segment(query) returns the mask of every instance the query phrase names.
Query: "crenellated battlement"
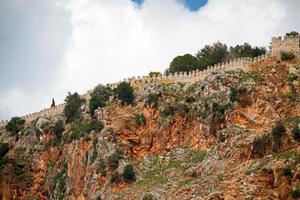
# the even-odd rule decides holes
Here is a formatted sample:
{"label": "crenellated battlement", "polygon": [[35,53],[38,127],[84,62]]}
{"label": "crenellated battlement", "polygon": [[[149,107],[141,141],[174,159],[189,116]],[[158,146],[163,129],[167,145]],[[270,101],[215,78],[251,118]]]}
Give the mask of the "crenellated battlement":
{"label": "crenellated battlement", "polygon": [[[207,69],[202,71],[196,70],[189,72],[181,72],[171,73],[167,75],[145,76],[141,76],[129,78],[122,80],[136,87],[149,83],[174,83],[178,82],[187,83],[191,83],[201,81],[209,74],[213,72],[223,71],[227,71],[239,69],[246,71],[250,70],[250,66],[263,60],[270,57],[270,53],[253,58],[248,57],[244,58],[239,58],[233,59],[229,61],[217,64],[207,67]],[[41,110],[42,111],[32,113],[22,117],[26,122],[30,122],[42,116],[51,117],[62,113],[65,106],[65,102],[54,107]],[[83,98],[89,101],[92,90],[88,90],[85,94],[81,95],[82,99]],[[115,88],[122,81],[116,82],[118,83],[107,84],[108,87]],[[285,41],[281,39],[283,38],[277,37],[279,38],[272,38],[272,42],[277,41]],[[6,125],[9,121],[0,121],[0,127]],[[290,36],[287,40],[291,39]]]}
{"label": "crenellated battlement", "polygon": [[[209,74],[213,72],[224,71],[228,71],[238,69],[245,71],[249,70],[251,65],[261,61],[271,56],[270,54],[266,54],[253,58],[239,58],[233,59],[229,61],[217,64],[210,66],[205,70],[202,71],[196,70],[189,72],[181,72],[171,73],[167,75],[147,76],[141,76],[129,78],[122,80],[132,85],[137,87],[149,83],[174,83],[178,82],[187,83],[191,83],[201,81]],[[63,103],[51,108],[47,108],[40,111],[32,113],[22,117],[26,122],[30,122],[42,116],[51,117],[62,113],[65,107],[65,103]],[[82,99],[83,98],[89,101],[92,90],[88,90],[85,94],[81,95]],[[108,87],[114,88],[123,81],[116,82],[118,83],[107,84]],[[0,122],[0,127],[5,125],[9,122],[6,120]]]}
{"label": "crenellated battlement", "polygon": [[[124,81],[132,85],[136,85],[155,82],[156,83],[163,83],[182,82],[186,83],[187,82],[195,82],[203,80],[207,75],[208,74],[212,72],[224,71],[228,71],[237,69],[241,69],[244,71],[248,71],[250,65],[265,59],[270,56],[270,54],[267,54],[253,58],[239,58],[228,61],[210,66],[205,70],[202,71],[196,70],[189,72],[181,72],[171,73],[167,75],[147,76],[141,76],[128,78],[123,80]],[[107,85],[113,88],[114,88],[122,81],[118,81],[120,82],[109,84]]]}
{"label": "crenellated battlement", "polygon": [[[136,87],[138,87],[148,83],[174,83],[178,82],[187,83],[191,83],[201,81],[209,74],[213,72],[224,71],[228,71],[238,69],[245,71],[249,70],[251,65],[261,61],[271,56],[278,57],[282,51],[293,52],[296,56],[300,56],[300,36],[298,35],[296,36],[272,37],[272,43],[271,41],[272,49],[271,54],[267,54],[263,55],[253,58],[241,58],[233,59],[229,61],[217,64],[207,67],[207,69],[202,71],[196,70],[189,72],[183,72],[171,73],[167,75],[142,76],[128,78],[123,80],[124,81]],[[62,113],[66,103],[63,103],[51,108],[44,109],[38,112],[32,113],[22,117],[24,119],[28,122],[30,122],[36,119],[41,116],[53,117],[54,116]],[[80,96],[88,101],[93,90],[88,90],[85,94]],[[106,85],[114,89],[122,81]],[[8,123],[8,119],[0,122],[0,127],[4,126]]]}
{"label": "crenellated battlement", "polygon": [[[187,83],[191,83],[201,81],[209,74],[213,72],[224,71],[229,71],[239,69],[246,71],[250,70],[250,66],[263,60],[270,57],[270,53],[253,58],[239,58],[233,59],[229,61],[217,64],[210,66],[205,70],[202,71],[196,70],[189,72],[181,72],[171,73],[167,75],[147,76],[141,76],[129,78],[122,80],[132,85],[137,87],[149,83],[174,83],[178,82]],[[32,113],[22,117],[26,122],[30,122],[42,116],[51,117],[62,113],[65,107],[65,103],[63,103],[51,108],[47,108],[40,111]],[[88,90],[85,94],[81,95],[82,99],[83,98],[89,101],[92,90]],[[116,82],[118,83],[107,84],[108,87],[114,88],[123,81]],[[5,125],[9,122],[6,120],[0,122],[0,127]]]}
{"label": "crenellated battlement", "polygon": [[280,37],[282,36],[276,37],[272,37],[272,40],[271,45],[272,51],[271,51],[273,56],[278,57],[280,56],[281,52],[291,52],[295,54],[296,56],[300,56],[300,36],[298,35],[294,36],[288,36]]}

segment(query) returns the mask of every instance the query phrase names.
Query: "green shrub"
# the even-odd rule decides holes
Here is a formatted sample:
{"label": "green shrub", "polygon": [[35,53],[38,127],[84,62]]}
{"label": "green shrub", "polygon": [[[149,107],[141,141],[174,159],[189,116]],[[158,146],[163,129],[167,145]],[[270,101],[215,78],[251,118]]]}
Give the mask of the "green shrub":
{"label": "green shrub", "polygon": [[133,103],[134,99],[134,93],[133,95],[134,89],[130,86],[131,85],[125,82],[121,82],[114,90],[114,93],[117,98],[121,101],[122,105],[128,105]]}
{"label": "green shrub", "polygon": [[295,55],[291,52],[281,52],[280,55],[281,60],[284,61],[291,60],[295,58]]}
{"label": "green shrub", "polygon": [[215,135],[216,134],[218,129],[220,125],[220,124],[224,123],[225,117],[225,113],[228,108],[229,110],[230,105],[228,104],[223,104],[223,105],[216,102],[213,102],[212,107],[210,112],[212,115],[209,122],[210,131],[210,135],[211,134]]}
{"label": "green shrub", "polygon": [[61,139],[63,131],[64,131],[64,124],[63,120],[58,120],[55,124],[52,130],[55,135],[57,139]]}
{"label": "green shrub", "polygon": [[19,117],[13,117],[6,126],[6,130],[11,132],[14,136],[15,135],[24,128],[25,122],[25,120]]}
{"label": "green shrub", "polygon": [[80,108],[84,100],[80,98],[79,94],[76,92],[73,94],[72,95],[69,91],[68,95],[65,100],[66,104],[65,108],[64,109],[64,113],[67,122],[71,122],[80,117]]}
{"label": "green shrub", "polygon": [[288,168],[284,168],[283,171],[283,175],[285,176],[292,177],[293,175],[291,168],[287,167]]}
{"label": "green shrub", "polygon": [[114,153],[109,156],[108,159],[107,159],[110,170],[113,171],[117,169],[119,165],[119,161],[122,157],[123,159],[123,152],[119,149],[117,149]]}
{"label": "green shrub", "polygon": [[287,81],[292,83],[293,82],[297,80],[298,78],[299,77],[295,74],[292,73],[287,76]]}
{"label": "green shrub", "polygon": [[184,116],[189,112],[189,108],[186,104],[182,103],[178,103],[176,106],[176,108],[175,108],[177,113],[182,116]]}
{"label": "green shrub", "polygon": [[105,106],[106,104],[105,99],[101,96],[92,96],[89,103],[90,114],[92,114],[93,115],[95,110],[98,108],[101,108]]}
{"label": "green shrub", "polygon": [[97,132],[100,132],[104,127],[104,125],[102,121],[97,120],[93,120],[91,121],[90,122],[90,130],[89,131],[93,130]]}
{"label": "green shrub", "polygon": [[231,102],[239,102],[238,91],[236,87],[231,87],[230,89],[230,93],[229,98]]}
{"label": "green shrub", "polygon": [[225,111],[229,108],[229,104],[226,104],[222,105],[216,102],[213,102],[212,107],[212,112],[214,113],[218,113],[223,116],[225,115]]}
{"label": "green shrub", "polygon": [[219,181],[223,181],[224,179],[224,173],[221,173],[220,175],[219,173],[217,177]]}
{"label": "green shrub", "polygon": [[296,199],[300,198],[300,189],[296,188],[298,189],[293,190],[292,193],[291,193],[293,198]]}
{"label": "green shrub", "polygon": [[0,158],[1,158],[6,155],[6,154],[9,150],[9,145],[6,143],[1,143],[0,146]]}
{"label": "green shrub", "polygon": [[288,75],[287,79],[289,88],[290,88],[290,93],[286,95],[293,101],[297,101],[298,100],[298,96],[297,89],[294,84],[293,82],[298,79],[298,76],[295,74],[292,73]]}
{"label": "green shrub", "polygon": [[1,166],[5,166],[9,161],[9,160],[7,156],[2,156],[4,157],[0,157],[0,169],[1,167]]}
{"label": "green shrub", "polygon": [[168,105],[169,106],[165,107],[161,113],[162,116],[165,117],[171,116],[175,115],[176,111],[176,108],[174,106]]}
{"label": "green shrub", "polygon": [[144,125],[146,125],[147,121],[146,118],[143,113],[138,113],[140,114],[136,114],[135,117],[135,121],[139,126]]}
{"label": "green shrub", "polygon": [[132,181],[135,180],[136,176],[135,178],[135,172],[133,166],[134,165],[129,164],[127,165],[126,165],[123,172],[123,176],[124,180],[128,181]]}
{"label": "green shrub", "polygon": [[154,94],[150,93],[147,97],[146,101],[146,105],[150,106],[151,107],[156,107],[158,106],[158,102],[160,95],[158,94]]}
{"label": "green shrub", "polygon": [[230,90],[229,98],[232,103],[237,102],[239,103],[243,106],[249,105],[250,103],[250,101],[248,97],[244,98],[243,97],[244,94],[246,94],[247,90],[248,89],[244,88],[231,87]]}
{"label": "green shrub", "polygon": [[100,84],[101,85],[96,86],[93,91],[91,95],[91,98],[89,104],[90,114],[94,114],[94,112],[97,108],[101,108],[106,106],[106,103],[110,96],[111,96],[111,92],[110,88],[104,86]]}
{"label": "green shrub", "polygon": [[184,99],[185,102],[188,103],[193,103],[197,100],[193,97],[191,96],[186,96]]}
{"label": "green shrub", "polygon": [[99,169],[101,176],[105,177],[106,175],[106,167],[105,160],[101,158],[100,160]]}
{"label": "green shrub", "polygon": [[300,130],[298,126],[298,124],[295,124],[292,129],[292,133],[294,138],[296,141],[300,141]]}
{"label": "green shrub", "polygon": [[256,70],[253,70],[249,72],[244,73],[243,76],[243,80],[246,81],[249,79],[253,79],[254,80],[258,78],[261,73],[262,72],[258,69],[254,69]]}
{"label": "green shrub", "polygon": [[70,132],[70,139],[73,140],[79,139],[85,135],[93,130],[97,132],[100,132],[103,128],[104,126],[102,122],[97,120],[88,121],[81,119],[77,119],[77,120],[72,122]]}
{"label": "green shrub", "polygon": [[122,180],[120,175],[119,172],[115,171],[113,173],[112,171],[110,182],[114,184],[120,183],[121,181]]}
{"label": "green shrub", "polygon": [[32,182],[32,178],[30,174],[26,172],[25,167],[25,165],[21,163],[15,162],[13,164],[13,175],[16,181],[16,182],[21,183],[21,182],[23,183],[30,184]]}
{"label": "green shrub", "polygon": [[224,142],[226,139],[226,135],[224,133],[220,133],[219,137],[219,141],[222,142]]}
{"label": "green shrub", "polygon": [[254,155],[258,155],[260,157],[264,156],[266,153],[267,148],[271,145],[271,140],[269,135],[264,135],[260,137],[256,137],[253,142],[253,153]]}
{"label": "green shrub", "polygon": [[62,165],[62,168],[59,173],[55,176],[54,181],[54,187],[57,186],[57,188],[59,191],[60,192],[59,196],[60,198],[58,199],[62,199],[61,197],[63,196],[66,191],[66,187],[65,178],[67,171],[67,163],[64,163],[63,167]]}
{"label": "green shrub", "polygon": [[90,125],[89,123],[83,120],[77,120],[73,122],[71,126],[70,133],[70,137],[71,141],[74,140],[80,139],[82,137],[91,130]]}
{"label": "green shrub", "polygon": [[282,141],[285,134],[286,130],[282,121],[278,121],[274,127],[273,126],[272,133],[273,138],[274,142],[273,149],[276,153],[279,150],[282,144]]}

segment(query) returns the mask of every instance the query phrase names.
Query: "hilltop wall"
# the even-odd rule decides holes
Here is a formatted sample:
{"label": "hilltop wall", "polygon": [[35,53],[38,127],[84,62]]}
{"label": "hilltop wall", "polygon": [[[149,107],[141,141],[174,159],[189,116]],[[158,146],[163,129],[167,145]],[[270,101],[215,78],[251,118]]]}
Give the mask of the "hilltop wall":
{"label": "hilltop wall", "polygon": [[[31,113],[22,117],[22,118],[26,120],[27,123],[32,121],[42,116],[44,116],[48,118],[50,118],[62,113],[64,109],[65,105],[65,103],[61,103],[63,104],[59,104],[54,107],[44,109],[38,112]],[[81,95],[80,94],[81,98],[86,99],[90,99],[90,95],[92,91],[93,90],[88,90],[85,94]],[[5,126],[8,122],[8,120],[2,120],[4,121],[0,121],[0,127],[1,127]]]}
{"label": "hilltop wall", "polygon": [[[240,58],[231,60],[227,62],[220,63],[213,66],[209,66],[206,70],[202,71],[196,70],[189,72],[182,72],[166,75],[151,76],[134,77],[122,80],[128,83],[135,87],[139,87],[145,84],[150,83],[170,83],[181,82],[185,83],[189,82],[191,83],[203,80],[208,74],[212,72],[223,71],[228,71],[238,69],[245,71],[249,70],[251,65],[255,63],[259,62],[271,56],[279,57],[281,52],[285,51],[294,53],[296,56],[300,56],[300,35],[294,36],[274,37],[272,38],[271,47],[272,47],[271,54],[267,54],[253,58]],[[30,122],[36,119],[41,116],[46,116],[51,117],[56,115],[62,113],[65,105],[65,102],[52,108],[43,109],[43,110],[23,116],[26,122]],[[82,98],[89,100],[92,90],[88,90],[85,94],[81,95]],[[121,81],[107,85],[114,89]],[[8,121],[0,121],[0,127],[6,125]]]}
{"label": "hilltop wall", "polygon": [[[240,69],[244,71],[248,71],[251,65],[257,62],[259,62],[269,57],[271,55],[268,54],[253,58],[240,58],[231,60],[227,62],[220,63],[213,66],[209,66],[206,70],[202,71],[196,70],[189,72],[182,72],[161,76],[157,76],[149,77],[151,76],[134,77],[122,80],[134,86],[139,85],[150,83],[171,83],[180,82],[184,83],[191,82],[189,83],[200,81],[204,79],[209,73],[221,71],[228,71],[238,69]],[[36,119],[41,116],[52,117],[58,114],[62,113],[65,106],[65,102],[54,107],[41,110],[42,111],[32,113],[22,117],[26,122],[30,122]],[[89,101],[92,90],[88,90],[85,94],[81,95],[82,99],[83,98]],[[114,88],[122,81],[112,84],[108,84],[109,87]],[[8,121],[6,120],[0,122],[0,126],[6,125]]]}
{"label": "hilltop wall", "polygon": [[[181,82],[185,83],[190,82],[190,83],[203,80],[209,73],[213,72],[224,71],[228,71],[238,69],[240,69],[244,71],[248,71],[250,68],[251,64],[253,64],[257,62],[259,62],[271,56],[269,55],[271,54],[267,54],[253,58],[239,58],[235,59],[225,62],[217,64],[213,66],[209,66],[207,69],[202,71],[196,70],[189,72],[178,72],[173,74],[171,73],[167,75],[150,76],[134,77],[122,80],[134,86],[137,85],[148,83],[168,83]],[[108,84],[111,88],[115,88],[121,81],[112,84]]]}
{"label": "hilltop wall", "polygon": [[[206,70],[202,71],[196,70],[189,72],[182,72],[166,75],[149,77],[151,76],[134,77],[122,80],[134,86],[138,87],[148,83],[174,83],[178,82],[187,83],[191,83],[203,80],[207,75],[213,72],[224,71],[228,71],[233,70],[240,69],[244,71],[248,71],[251,65],[255,63],[260,62],[265,59],[271,56],[269,53],[264,55],[253,58],[239,58],[231,60],[227,62],[220,63],[213,66],[209,66]],[[32,113],[22,117],[27,123],[32,121],[42,116],[51,117],[62,113],[65,106],[65,102],[54,107],[44,109],[38,112]],[[81,95],[82,99],[83,98],[89,101],[92,90],[88,90],[85,94]],[[115,88],[121,81],[113,84],[108,84],[111,88]],[[5,126],[8,121],[1,121],[0,126]]]}

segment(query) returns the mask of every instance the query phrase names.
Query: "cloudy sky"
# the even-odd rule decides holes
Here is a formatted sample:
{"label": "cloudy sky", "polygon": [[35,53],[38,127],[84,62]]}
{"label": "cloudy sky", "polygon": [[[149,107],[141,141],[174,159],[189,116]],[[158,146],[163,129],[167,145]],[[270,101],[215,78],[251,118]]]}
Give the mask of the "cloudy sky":
{"label": "cloudy sky", "polygon": [[206,44],[211,44],[218,40],[231,45],[246,42],[261,46],[269,46],[271,36],[278,36],[292,30],[300,31],[300,0],[207,0],[143,0],[9,0],[0,0],[0,120],[7,119],[16,115],[20,116],[49,107],[53,96],[58,104],[63,101],[68,91],[82,93],[100,83],[106,83],[115,82],[131,76],[145,75],[150,71],[164,71],[175,56],[181,54],[190,53],[194,54]]}

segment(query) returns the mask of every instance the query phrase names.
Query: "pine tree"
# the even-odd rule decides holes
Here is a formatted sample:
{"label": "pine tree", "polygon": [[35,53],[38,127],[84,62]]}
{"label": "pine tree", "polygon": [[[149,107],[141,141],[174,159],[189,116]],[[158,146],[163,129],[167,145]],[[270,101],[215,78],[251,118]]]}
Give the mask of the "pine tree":
{"label": "pine tree", "polygon": [[53,97],[52,100],[51,108],[54,107],[55,107],[55,102]]}

